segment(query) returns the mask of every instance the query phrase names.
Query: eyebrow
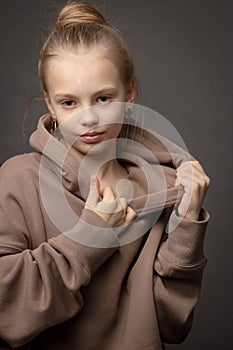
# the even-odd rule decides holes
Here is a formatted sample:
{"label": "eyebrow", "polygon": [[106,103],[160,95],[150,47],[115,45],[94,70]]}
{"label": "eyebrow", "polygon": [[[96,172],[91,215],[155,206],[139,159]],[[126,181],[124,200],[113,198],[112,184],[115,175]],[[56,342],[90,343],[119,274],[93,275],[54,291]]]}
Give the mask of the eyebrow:
{"label": "eyebrow", "polygon": [[76,96],[68,93],[58,92],[60,93],[55,94],[54,97],[57,98],[65,98],[63,97],[67,98],[72,99],[76,98]]}
{"label": "eyebrow", "polygon": [[[94,92],[93,96],[99,95],[103,93],[109,92],[112,93],[116,93],[118,91],[117,87],[111,86],[106,86],[99,90],[95,92]],[[54,95],[55,98],[59,98],[64,97],[72,99],[77,98],[77,96],[76,95],[64,92],[59,92]]]}

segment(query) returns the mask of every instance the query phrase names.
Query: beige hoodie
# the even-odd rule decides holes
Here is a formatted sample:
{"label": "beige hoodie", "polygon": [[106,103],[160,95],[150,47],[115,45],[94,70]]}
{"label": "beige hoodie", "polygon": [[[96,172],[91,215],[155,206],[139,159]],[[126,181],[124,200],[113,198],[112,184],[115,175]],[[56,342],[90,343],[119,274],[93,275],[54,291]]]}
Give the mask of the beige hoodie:
{"label": "beige hoodie", "polygon": [[[169,235],[165,231],[175,200],[181,197],[182,193],[181,189],[174,188],[175,171],[171,155],[159,140],[144,133],[140,141],[155,154],[162,167],[167,188],[160,189],[161,177],[156,171],[158,164],[154,164],[147,156],[143,161],[154,171],[155,183],[149,190],[141,168],[128,160],[123,161],[128,173],[128,177],[134,188],[134,195],[130,204],[138,213],[139,220],[135,222],[131,233],[137,233],[127,239],[127,231],[116,233],[98,216],[84,207],[85,202],[80,189],[81,185],[77,178],[77,172],[80,166],[71,154],[66,155],[64,165],[60,164],[60,156],[64,149],[60,142],[52,137],[52,148],[46,147],[51,137],[48,131],[50,121],[48,116],[43,116],[40,120],[37,129],[31,137],[31,143],[37,152],[17,156],[7,161],[0,169],[0,349],[9,349],[14,348],[38,350],[159,350],[164,348],[163,343],[176,343],[184,340],[191,327],[193,312],[199,298],[203,271],[206,261],[203,252],[204,235],[209,217],[208,213],[202,209],[199,222],[181,221],[173,214],[178,224]],[[70,227],[73,223],[68,222],[66,213],[60,212],[61,222],[57,225],[41,194],[41,183],[47,179],[51,179],[50,186],[59,181],[59,173],[62,177],[62,184],[65,197],[75,216],[81,219],[82,224],[71,234]],[[178,164],[186,156],[176,148]],[[94,235],[86,230],[85,223],[95,228]],[[41,171],[42,157],[45,161],[45,172]],[[104,243],[107,236],[109,241],[105,248]],[[96,237],[101,237],[96,247]],[[56,199],[56,185],[53,193]],[[60,230],[61,225],[65,231]]]}

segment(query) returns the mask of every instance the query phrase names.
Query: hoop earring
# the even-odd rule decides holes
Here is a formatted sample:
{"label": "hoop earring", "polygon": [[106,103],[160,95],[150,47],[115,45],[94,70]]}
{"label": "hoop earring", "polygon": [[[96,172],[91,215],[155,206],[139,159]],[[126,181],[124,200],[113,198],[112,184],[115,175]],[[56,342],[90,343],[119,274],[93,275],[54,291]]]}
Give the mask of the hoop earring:
{"label": "hoop earring", "polygon": [[57,127],[57,122],[56,118],[55,118],[51,116],[50,132],[52,135],[54,133]]}
{"label": "hoop earring", "polygon": [[126,139],[128,136],[130,125],[130,120],[132,115],[132,111],[131,108],[127,108],[129,109],[125,110],[124,115],[124,124],[128,124],[126,126]]}
{"label": "hoop earring", "polygon": [[132,113],[132,112],[131,108],[127,108],[124,112],[124,120],[123,124],[125,125],[125,130],[123,135],[122,144],[122,150],[125,151],[126,151],[127,147],[127,144],[130,132],[130,121]]}
{"label": "hoop earring", "polygon": [[[144,116],[142,116],[140,115],[138,110],[136,109],[134,110],[134,114],[131,108],[128,108],[125,112],[124,117],[127,125],[126,126],[126,132],[125,136],[127,140],[128,138],[132,139],[135,139],[139,134],[139,140],[141,140],[143,134],[144,126]],[[130,133],[130,137],[129,135]]]}
{"label": "hoop earring", "polygon": [[132,111],[131,108],[128,108],[124,113],[124,118],[126,119],[130,119],[131,115],[132,115]]}

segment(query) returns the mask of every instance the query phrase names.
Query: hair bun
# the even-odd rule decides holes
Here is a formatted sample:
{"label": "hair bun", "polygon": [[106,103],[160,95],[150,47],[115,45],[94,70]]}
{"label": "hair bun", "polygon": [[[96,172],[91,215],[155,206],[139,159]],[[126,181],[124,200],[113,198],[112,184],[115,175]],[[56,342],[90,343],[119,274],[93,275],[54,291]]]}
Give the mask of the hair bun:
{"label": "hair bun", "polygon": [[56,27],[57,30],[77,25],[78,24],[92,24],[107,25],[107,23],[104,18],[103,15],[96,10],[92,7],[86,4],[78,2],[71,2],[64,7],[59,14],[57,18]]}

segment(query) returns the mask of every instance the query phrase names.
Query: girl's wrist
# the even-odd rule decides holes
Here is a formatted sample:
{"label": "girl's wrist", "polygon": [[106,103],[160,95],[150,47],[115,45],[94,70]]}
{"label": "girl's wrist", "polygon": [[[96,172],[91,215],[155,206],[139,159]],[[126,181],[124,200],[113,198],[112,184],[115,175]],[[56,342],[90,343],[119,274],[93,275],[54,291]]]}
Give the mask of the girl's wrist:
{"label": "girl's wrist", "polygon": [[200,211],[198,213],[196,212],[187,212],[185,216],[184,215],[184,219],[191,221],[199,221],[199,217]]}
{"label": "girl's wrist", "polygon": [[180,214],[179,207],[177,207],[176,210],[176,215],[179,216],[183,216],[184,219],[190,221],[199,221],[200,214],[200,210],[199,209],[195,210],[187,210],[187,213],[186,211],[185,215]]}

